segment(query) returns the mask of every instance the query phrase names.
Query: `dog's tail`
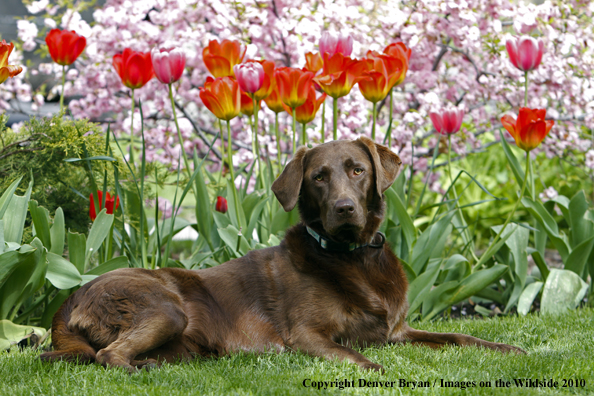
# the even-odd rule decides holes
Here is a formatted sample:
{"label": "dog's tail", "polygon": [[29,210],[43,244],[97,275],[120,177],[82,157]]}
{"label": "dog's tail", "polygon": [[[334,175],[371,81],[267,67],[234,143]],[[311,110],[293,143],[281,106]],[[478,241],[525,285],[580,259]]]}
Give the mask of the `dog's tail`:
{"label": "dog's tail", "polygon": [[71,295],[64,303],[55,314],[52,323],[52,343],[55,350],[52,352],[45,352],[40,355],[40,360],[53,362],[60,360],[82,364],[95,362],[96,356],[96,351],[84,336],[76,331],[72,331],[68,326],[70,319],[70,315],[73,309],[74,302]]}

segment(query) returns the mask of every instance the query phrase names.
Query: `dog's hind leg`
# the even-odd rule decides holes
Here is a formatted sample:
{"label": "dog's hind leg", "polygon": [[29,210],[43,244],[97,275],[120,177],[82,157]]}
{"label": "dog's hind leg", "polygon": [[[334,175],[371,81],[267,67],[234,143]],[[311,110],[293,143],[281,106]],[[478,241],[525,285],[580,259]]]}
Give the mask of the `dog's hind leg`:
{"label": "dog's hind leg", "polygon": [[138,368],[156,366],[157,362],[154,358],[141,361],[135,360],[135,357],[157,348],[168,341],[181,335],[188,323],[187,317],[181,308],[177,304],[163,303],[157,306],[143,310],[134,320],[134,325],[119,333],[117,339],[109,345],[97,352],[96,361],[105,366],[112,366],[121,367],[132,373],[136,372]]}

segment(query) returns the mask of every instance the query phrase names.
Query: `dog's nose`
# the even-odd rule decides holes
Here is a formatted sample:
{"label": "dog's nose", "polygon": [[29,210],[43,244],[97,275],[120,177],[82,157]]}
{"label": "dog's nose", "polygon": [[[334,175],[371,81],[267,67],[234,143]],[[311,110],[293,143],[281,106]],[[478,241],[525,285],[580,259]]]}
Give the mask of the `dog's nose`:
{"label": "dog's nose", "polygon": [[350,217],[354,214],[355,210],[355,206],[353,201],[350,199],[343,199],[337,201],[334,207],[335,213],[340,216],[346,218]]}

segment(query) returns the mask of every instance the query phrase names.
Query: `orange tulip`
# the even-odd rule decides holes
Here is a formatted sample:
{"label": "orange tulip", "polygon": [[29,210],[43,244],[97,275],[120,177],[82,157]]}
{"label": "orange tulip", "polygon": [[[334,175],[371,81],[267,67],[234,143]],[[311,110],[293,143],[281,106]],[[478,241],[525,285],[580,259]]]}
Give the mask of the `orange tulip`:
{"label": "orange tulip", "polygon": [[201,87],[199,95],[204,104],[217,118],[228,121],[239,115],[241,107],[241,96],[238,83],[230,77],[225,77],[213,79],[212,77],[207,77],[204,87]]}
{"label": "orange tulip", "polygon": [[546,113],[546,109],[530,109],[524,107],[520,108],[517,120],[507,114],[500,119],[504,127],[512,136],[515,140],[518,147],[528,152],[537,147],[544,139],[548,134],[554,124],[554,120],[545,120]]}
{"label": "orange tulip", "polygon": [[365,78],[362,74],[366,67],[366,63],[344,56],[340,53],[336,53],[330,58],[328,53],[324,53],[324,62],[323,71],[321,75],[314,78],[314,81],[318,83],[323,91],[335,99],[345,96],[349,93],[354,85],[362,79]]}
{"label": "orange tulip", "polygon": [[[295,109],[295,113],[296,121],[302,124],[306,124],[312,121],[315,117],[319,108],[326,98],[328,96],[324,93],[318,99],[316,96],[316,90],[312,85],[308,93],[307,99],[304,104],[300,106]],[[283,105],[284,109],[290,114],[292,114],[292,109],[285,105]]]}
{"label": "orange tulip", "polygon": [[203,51],[203,60],[207,68],[215,78],[221,77],[234,76],[233,66],[240,64],[243,60],[247,48],[238,41],[224,40],[220,43],[213,39]]}
{"label": "orange tulip", "polygon": [[359,87],[364,97],[369,101],[373,103],[377,103],[385,98],[389,92],[390,88],[389,84],[390,80],[386,66],[386,63],[382,57],[377,56],[361,61],[366,64],[367,70],[363,72],[364,78],[359,81]]}
{"label": "orange tulip", "polygon": [[280,94],[278,84],[277,86],[273,78],[273,87],[269,96],[264,99],[266,104],[269,109],[278,114],[284,111],[283,104],[280,98]]}
{"label": "orange tulip", "polygon": [[314,54],[314,53],[309,52],[305,54],[306,62],[306,66],[303,68],[306,70],[314,73],[315,74],[323,68],[323,60],[319,52]]}
{"label": "orange tulip", "polygon": [[[240,112],[245,115],[249,117],[251,117],[254,113],[253,99],[245,92],[240,90],[241,94],[241,101]],[[261,109],[261,101],[258,101],[258,109]]]}
{"label": "orange tulip", "polygon": [[12,78],[22,72],[23,69],[20,66],[8,65],[8,59],[14,47],[14,43],[7,44],[4,39],[0,44],[0,84],[6,81],[9,77]]}
{"label": "orange tulip", "polygon": [[407,72],[412,51],[402,41],[388,45],[383,52],[395,60],[387,62],[388,72],[390,75],[390,89],[404,81]]}
{"label": "orange tulip", "polygon": [[287,67],[281,67],[274,72],[275,81],[279,89],[280,98],[283,103],[293,109],[298,107],[305,103],[310,88],[312,84],[312,79],[314,75],[312,72],[304,71],[300,69]]}

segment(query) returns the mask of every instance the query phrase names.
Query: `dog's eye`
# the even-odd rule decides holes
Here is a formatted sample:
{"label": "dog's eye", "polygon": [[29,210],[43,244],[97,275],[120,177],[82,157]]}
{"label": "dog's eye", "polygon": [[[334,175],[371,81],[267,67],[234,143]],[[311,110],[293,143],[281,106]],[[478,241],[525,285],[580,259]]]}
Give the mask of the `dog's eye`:
{"label": "dog's eye", "polygon": [[359,168],[355,168],[354,170],[354,174],[357,175],[361,175],[359,174],[363,173],[363,169]]}
{"label": "dog's eye", "polygon": [[323,179],[323,175],[321,174],[316,175],[314,178],[316,181],[322,181]]}

